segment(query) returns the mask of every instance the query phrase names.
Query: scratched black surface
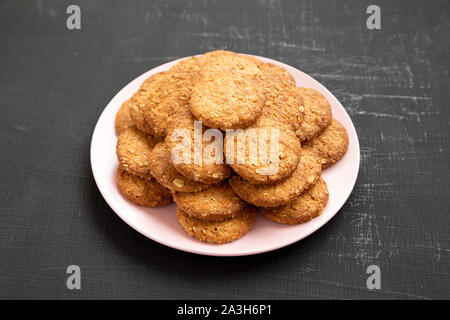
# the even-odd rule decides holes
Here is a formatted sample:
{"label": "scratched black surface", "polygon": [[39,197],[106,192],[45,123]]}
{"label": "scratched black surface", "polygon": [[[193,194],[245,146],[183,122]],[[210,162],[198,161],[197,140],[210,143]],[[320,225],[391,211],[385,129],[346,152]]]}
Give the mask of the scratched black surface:
{"label": "scratched black surface", "polygon": [[[0,213],[0,298],[74,299],[83,298],[191,298],[310,299],[325,298],[402,299],[450,298],[450,246],[449,55],[449,1],[375,1],[382,9],[382,30],[369,31],[365,25],[368,1],[76,1],[1,1],[0,6]],[[162,246],[137,233],[120,220],[103,200],[92,178],[89,160],[89,145],[94,126],[105,105],[124,85],[147,70],[173,59],[215,49],[226,49],[270,57],[292,65],[315,77],[332,91],[347,109],[358,131],[361,147],[361,169],[355,189],[340,213],[319,231],[300,242],[278,251],[257,256],[236,258],[218,258],[193,255]],[[66,27],[66,7],[75,2],[82,10],[82,31],[69,31]],[[80,265],[82,273],[82,290],[72,292],[66,288],[66,267],[72,264]],[[366,267],[372,264],[380,265],[382,275],[382,290],[371,291],[366,288]]]}

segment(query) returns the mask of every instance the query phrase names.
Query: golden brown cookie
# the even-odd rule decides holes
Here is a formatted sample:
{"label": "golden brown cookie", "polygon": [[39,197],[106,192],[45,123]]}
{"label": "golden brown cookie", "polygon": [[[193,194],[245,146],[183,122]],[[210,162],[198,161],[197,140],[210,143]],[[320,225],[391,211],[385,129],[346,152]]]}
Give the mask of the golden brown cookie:
{"label": "golden brown cookie", "polygon": [[262,69],[263,73],[274,75],[274,76],[279,78],[287,85],[289,85],[295,87],[296,82],[295,81],[294,77],[284,68],[280,66],[270,63],[264,63],[259,67]]}
{"label": "golden brown cookie", "polygon": [[126,196],[127,199],[138,205],[149,207],[158,207],[165,206],[172,203],[172,197],[169,189],[162,186],[154,179],[145,179],[128,173],[123,167],[119,167],[117,173],[117,184],[122,193]]}
{"label": "golden brown cookie", "polygon": [[283,181],[275,184],[261,185],[251,184],[247,182],[240,176],[233,176],[230,180],[230,184],[234,192],[242,199],[247,202],[259,207],[275,207],[283,205],[291,201],[316,182],[321,172],[321,166],[319,158],[315,151],[307,147],[302,149],[302,155],[298,166],[291,176]]}
{"label": "golden brown cookie", "polygon": [[214,51],[203,54],[200,58],[202,65],[202,71],[205,75],[210,76],[221,74],[230,74],[236,72],[257,77],[261,76],[262,74],[261,66],[262,62],[256,58],[227,51],[217,50],[219,51]]}
{"label": "golden brown cookie", "polygon": [[208,185],[193,181],[188,179],[179,173],[173,166],[171,162],[171,157],[169,151],[164,143],[160,142],[154,147],[150,155],[149,162],[149,167],[151,175],[162,185],[174,191],[183,192],[195,192],[210,187]]}
{"label": "golden brown cookie", "polygon": [[[217,183],[227,178],[232,174],[232,170],[225,162],[223,154],[223,148],[213,136],[208,142],[203,135],[207,128],[202,125],[202,130],[195,131],[194,119],[191,114],[186,114],[185,117],[178,118],[175,124],[170,129],[165,141],[171,155],[172,164],[177,171],[187,178],[194,181],[209,184]],[[217,133],[221,135],[218,129],[214,129]],[[179,158],[181,161],[175,161],[174,158]]]}
{"label": "golden brown cookie", "polygon": [[[225,154],[227,162],[235,172],[249,183],[256,184],[268,184],[280,181],[289,177],[296,168],[300,160],[301,152],[301,145],[293,131],[274,127],[259,128],[251,127],[241,130],[236,130],[234,135],[228,133],[225,138]],[[275,149],[278,144],[278,150]]]}
{"label": "golden brown cookie", "polygon": [[240,198],[235,195],[227,181],[221,183],[212,185],[207,189],[198,192],[188,193],[174,192],[173,195],[174,201],[182,211],[189,215],[189,216],[203,220],[214,221],[220,221],[228,219],[240,213],[247,206]]}
{"label": "golden brown cookie", "polygon": [[130,108],[130,115],[133,121],[137,128],[145,133],[149,134],[151,135],[153,131],[151,129],[147,123],[145,119],[144,114],[142,110],[142,106],[136,104],[132,104]]}
{"label": "golden brown cookie", "polygon": [[316,137],[311,140],[307,143],[308,146],[313,148],[318,154],[323,168],[326,168],[332,165],[338,161],[344,156],[347,151],[349,142],[349,138],[347,132],[345,128],[340,122],[333,118],[331,124],[320,134]]}
{"label": "golden brown cookie", "polygon": [[132,99],[128,99],[122,104],[117,113],[115,119],[115,126],[116,130],[119,134],[126,130],[128,128],[134,126],[134,122],[131,116],[130,111],[132,105],[131,100]]}
{"label": "golden brown cookie", "polygon": [[[138,128],[153,135],[156,139],[161,139],[165,138],[167,131],[171,124],[171,115],[174,109],[184,108],[188,104],[191,87],[194,82],[195,75],[191,72],[174,72],[169,71],[155,74],[148,78],[142,85],[132,98],[134,107],[132,115],[135,121],[140,124]],[[141,123],[136,120],[141,118]]]}
{"label": "golden brown cookie", "polygon": [[170,71],[181,72],[189,72],[200,73],[202,68],[202,61],[200,57],[198,57],[194,56],[189,58],[183,59],[178,62],[172,67],[171,67]]}
{"label": "golden brown cookie", "polygon": [[273,77],[269,82],[265,82],[266,101],[261,113],[261,114],[253,126],[262,127],[272,127],[285,128],[295,132],[300,129],[304,114],[304,110],[302,96],[297,92],[294,87],[287,85]]}
{"label": "golden brown cookie", "polygon": [[308,141],[318,134],[331,123],[332,115],[330,104],[323,95],[314,89],[306,88],[300,88],[300,87],[295,90],[302,95],[304,107],[304,118],[300,128],[296,132],[301,141]]}
{"label": "golden brown cookie", "polygon": [[144,133],[135,127],[132,127],[127,129],[119,135],[116,147],[116,152],[120,165],[127,171],[132,174],[145,178],[152,178],[149,169],[149,161],[151,152],[156,143],[155,139],[151,136]]}
{"label": "golden brown cookie", "polygon": [[283,206],[272,208],[261,208],[260,212],[269,219],[276,222],[286,224],[293,224],[304,223],[320,215],[323,211],[328,201],[329,195],[327,185],[321,176],[316,184],[315,184],[291,202]]}
{"label": "golden brown cookie", "polygon": [[234,241],[246,234],[252,228],[256,215],[256,211],[253,207],[248,206],[238,215],[230,219],[222,221],[206,221],[191,217],[178,208],[177,211],[177,217],[180,224],[187,233],[201,241],[216,244],[222,244]]}
{"label": "golden brown cookie", "polygon": [[255,78],[246,74],[237,71],[230,73],[212,74],[209,76],[204,76],[192,89],[190,100],[190,109],[194,116],[201,121],[207,126],[224,130],[228,129],[243,128],[254,122],[256,118],[260,115],[265,99],[259,86]]}

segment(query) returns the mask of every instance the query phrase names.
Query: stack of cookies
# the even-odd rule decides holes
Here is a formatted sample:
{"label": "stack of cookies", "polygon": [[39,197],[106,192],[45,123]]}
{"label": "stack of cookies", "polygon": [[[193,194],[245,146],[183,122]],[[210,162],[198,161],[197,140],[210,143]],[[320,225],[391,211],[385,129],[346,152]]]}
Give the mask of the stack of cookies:
{"label": "stack of cookies", "polygon": [[[247,56],[227,51],[215,51],[180,61],[168,71],[155,74],[146,79],[137,92],[121,106],[116,116],[115,125],[119,134],[116,151],[119,162],[117,181],[118,187],[129,200],[141,206],[154,207],[169,205],[173,200],[177,205],[177,217],[183,229],[190,235],[202,241],[219,244],[235,241],[250,230],[258,212],[277,223],[292,224],[303,223],[321,214],[328,201],[328,187],[321,177],[321,171],[339,161],[347,151],[348,137],[346,130],[332,115],[329,103],[320,93],[312,89],[296,87],[295,80],[284,68]],[[258,156],[265,152],[277,156],[268,160]],[[176,154],[193,161],[177,161]],[[210,149],[215,162],[205,155]],[[224,137],[222,142],[218,137],[221,133]],[[195,126],[201,122],[200,130]],[[219,145],[224,148],[213,149]]]}

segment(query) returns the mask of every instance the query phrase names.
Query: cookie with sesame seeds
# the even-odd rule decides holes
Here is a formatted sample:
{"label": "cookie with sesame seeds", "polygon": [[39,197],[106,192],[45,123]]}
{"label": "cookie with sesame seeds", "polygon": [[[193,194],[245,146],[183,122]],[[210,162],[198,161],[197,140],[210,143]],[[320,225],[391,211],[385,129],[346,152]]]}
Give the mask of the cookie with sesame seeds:
{"label": "cookie with sesame seeds", "polygon": [[227,162],[237,174],[243,178],[247,183],[256,184],[269,184],[278,182],[289,177],[296,168],[300,160],[301,154],[301,144],[293,131],[275,127],[267,127],[259,128],[254,126],[247,128],[234,131],[234,133],[228,132],[225,137],[225,155]]}
{"label": "cookie with sesame seeds", "polygon": [[214,128],[219,128],[223,130],[246,127],[255,121],[260,114],[265,100],[260,87],[254,77],[235,71],[237,72],[205,75],[193,88],[190,97],[190,109],[194,116],[208,126]]}
{"label": "cookie with sesame seeds", "polygon": [[146,179],[133,175],[128,172],[123,167],[119,166],[116,179],[118,187],[127,199],[138,205],[148,207],[158,207],[165,206],[173,202],[170,190],[162,186],[154,179]]}
{"label": "cookie with sesame seeds", "polygon": [[149,161],[151,152],[157,142],[155,140],[151,135],[146,134],[135,127],[130,127],[120,134],[117,141],[116,152],[119,162],[123,169],[132,174],[145,178],[151,178],[149,167]]}
{"label": "cookie with sesame seeds", "polygon": [[320,93],[314,89],[297,87],[296,91],[302,95],[304,106],[304,118],[300,128],[296,132],[299,138],[303,142],[311,139],[318,134],[331,123],[332,113],[330,105],[326,98]]}
{"label": "cookie with sesame seeds", "polygon": [[132,99],[127,99],[121,106],[116,114],[115,119],[115,127],[116,131],[120,134],[128,128],[134,126],[135,124],[131,116],[130,110],[132,105],[131,100]]}
{"label": "cookie with sesame seeds", "polygon": [[273,221],[284,224],[295,224],[304,223],[320,215],[323,211],[328,201],[329,194],[326,182],[325,182],[321,176],[318,181],[311,187],[292,201],[285,205],[273,208],[261,208],[260,211],[265,217]]}
{"label": "cookie with sesame seeds", "polygon": [[[185,116],[178,116],[176,120],[170,129],[165,141],[171,155],[172,164],[176,170],[188,179],[205,184],[210,184],[217,183],[229,177],[232,173],[231,168],[227,165],[223,159],[223,149],[220,138],[218,141],[212,135],[210,140],[206,139],[204,135],[207,127],[202,126],[200,122],[196,121],[190,112],[185,110],[178,113]],[[217,129],[213,129],[212,133],[222,136],[222,133]],[[201,128],[196,129],[196,125],[201,126]]]}
{"label": "cookie with sesame seeds", "polygon": [[241,237],[250,231],[253,226],[256,215],[256,211],[252,206],[247,206],[241,213],[234,217],[223,221],[206,221],[191,217],[179,208],[177,210],[177,217],[180,224],[187,234],[203,242],[206,242],[214,244],[222,244],[234,241]]}
{"label": "cookie with sesame seeds", "polygon": [[201,220],[218,221],[229,219],[238,214],[247,206],[240,198],[235,195],[227,181],[221,183],[212,185],[208,188],[198,192],[189,193],[175,192],[173,194],[174,201],[183,212],[190,216]]}
{"label": "cookie with sesame seeds", "polygon": [[259,207],[277,207],[290,202],[316,182],[321,172],[321,164],[318,156],[313,149],[307,147],[302,149],[302,155],[299,163],[296,169],[290,177],[281,182],[275,184],[261,185],[251,184],[246,181],[240,176],[233,176],[230,180],[230,184],[233,190],[242,200]]}
{"label": "cookie with sesame seeds", "polygon": [[208,185],[190,180],[179,173],[173,166],[171,162],[171,155],[165,144],[161,142],[154,147],[150,155],[149,162],[149,167],[151,175],[162,185],[173,191],[182,192],[196,192],[209,187]]}
{"label": "cookie with sesame seeds", "polygon": [[340,122],[333,118],[330,125],[326,127],[324,131],[314,138],[312,140],[308,141],[307,145],[315,150],[318,154],[323,168],[326,168],[332,165],[341,159],[346,153],[348,149],[349,141],[348,133],[345,128]]}

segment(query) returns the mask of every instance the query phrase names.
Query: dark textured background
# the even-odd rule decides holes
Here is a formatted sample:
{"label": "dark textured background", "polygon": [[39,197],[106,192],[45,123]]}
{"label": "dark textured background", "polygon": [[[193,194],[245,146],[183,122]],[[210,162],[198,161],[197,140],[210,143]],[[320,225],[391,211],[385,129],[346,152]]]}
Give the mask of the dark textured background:
{"label": "dark textured background", "polygon": [[[369,298],[450,298],[450,250],[449,55],[449,1],[373,1],[382,8],[382,30],[369,31],[366,27],[366,8],[372,1],[80,1],[10,1],[0,2],[0,298],[255,298]],[[352,118],[359,134],[362,160],[358,181],[350,198],[338,215],[312,236],[286,248],[258,256],[235,258],[218,258],[193,255],[162,246],[135,232],[117,217],[101,197],[92,177],[89,160],[90,139],[97,119],[109,100],[127,83],[147,70],[174,59],[214,49],[226,49],[274,58],[296,67],[318,79],[338,97]],[[82,31],[69,31],[66,27],[66,9],[69,4],[79,4],[82,11]],[[66,267],[72,264],[80,265],[82,273],[82,291],[66,290]],[[380,265],[382,274],[382,290],[370,291],[366,288],[366,267],[371,264]]]}

